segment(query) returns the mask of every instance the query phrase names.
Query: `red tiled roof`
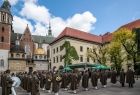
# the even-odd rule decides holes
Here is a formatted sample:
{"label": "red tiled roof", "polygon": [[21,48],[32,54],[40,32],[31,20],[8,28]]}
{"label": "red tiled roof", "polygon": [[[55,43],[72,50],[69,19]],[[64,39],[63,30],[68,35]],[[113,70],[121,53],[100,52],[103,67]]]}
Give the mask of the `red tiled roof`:
{"label": "red tiled roof", "polygon": [[103,35],[102,38],[102,43],[110,42],[112,39],[112,33],[107,33]]}
{"label": "red tiled roof", "polygon": [[131,30],[134,28],[140,28],[140,19],[136,20],[127,24],[124,25],[120,28],[124,27]]}
{"label": "red tiled roof", "polygon": [[95,35],[88,33],[75,29],[67,27],[63,30],[63,32],[52,42],[55,42],[63,37],[70,37],[83,40],[92,42],[101,43],[102,43],[102,37],[100,36]]}
{"label": "red tiled roof", "polygon": [[[112,39],[112,33],[107,33],[101,36],[99,36],[88,33],[75,29],[67,27],[63,30],[63,32],[51,43],[53,43],[60,39],[64,37],[70,37],[83,40],[93,42],[99,43],[103,43],[110,42]],[[124,25],[119,28],[123,28],[124,27],[132,30],[134,28],[140,28],[140,19],[135,21],[134,21]]]}

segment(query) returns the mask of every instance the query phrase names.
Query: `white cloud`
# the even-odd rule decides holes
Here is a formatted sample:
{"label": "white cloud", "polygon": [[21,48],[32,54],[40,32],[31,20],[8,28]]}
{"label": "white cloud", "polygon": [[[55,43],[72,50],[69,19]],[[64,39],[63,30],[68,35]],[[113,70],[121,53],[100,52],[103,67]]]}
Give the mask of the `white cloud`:
{"label": "white cloud", "polygon": [[13,19],[13,23],[14,31],[17,33],[23,33],[25,30],[27,26],[27,23],[29,27],[31,32],[33,32],[34,29],[33,28],[32,24],[30,23],[31,22],[23,18],[16,16],[14,16]]}
{"label": "white cloud", "polygon": [[[80,14],[81,13],[77,13],[71,17],[68,18],[64,20],[63,18],[59,17],[57,17],[51,14],[48,9],[44,6],[38,5],[37,2],[39,0],[24,0],[24,7],[21,9],[20,14],[22,18],[15,16],[14,19],[14,27],[16,31],[24,31],[24,28],[22,27],[25,27],[27,23],[30,25],[31,31],[34,33],[32,34],[42,35],[46,35],[47,31],[47,25],[49,22],[50,20],[52,28],[52,33],[54,36],[58,36],[63,30],[65,27],[69,27],[81,30],[86,32],[90,32],[93,28],[94,30],[94,25],[96,21],[96,18],[91,12],[87,11]],[[31,24],[27,19],[34,21],[34,22],[36,24],[32,25]],[[19,21],[16,21],[17,20]]]}
{"label": "white cloud", "polygon": [[46,26],[42,25],[44,24],[38,23],[33,27],[35,28],[35,32],[33,32],[33,34],[38,35],[46,35],[47,34],[47,30]]}
{"label": "white cloud", "polygon": [[27,17],[25,18],[33,20],[36,22],[43,23],[43,24],[47,24],[47,22],[50,18],[50,14],[48,9],[43,6],[40,6],[35,3],[31,2],[25,2],[24,6],[21,11],[21,13],[20,11],[21,16]]}
{"label": "white cloud", "polygon": [[31,2],[35,3],[39,1],[37,0],[22,0],[25,2]]}
{"label": "white cloud", "polygon": [[93,25],[96,21],[96,19],[91,12],[87,11],[81,14],[76,14],[72,17],[67,20],[67,26],[81,30],[84,30],[82,31],[88,32],[92,29]]}

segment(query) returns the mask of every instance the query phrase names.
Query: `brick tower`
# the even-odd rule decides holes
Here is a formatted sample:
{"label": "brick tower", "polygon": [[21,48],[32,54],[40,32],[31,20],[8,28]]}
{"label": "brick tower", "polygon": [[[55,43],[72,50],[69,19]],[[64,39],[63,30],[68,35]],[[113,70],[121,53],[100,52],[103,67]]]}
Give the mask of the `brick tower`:
{"label": "brick tower", "polygon": [[8,0],[4,0],[4,1],[0,8],[0,70],[4,70],[8,69],[8,55],[10,48],[10,43],[12,28],[12,22],[13,18],[10,10],[11,6]]}

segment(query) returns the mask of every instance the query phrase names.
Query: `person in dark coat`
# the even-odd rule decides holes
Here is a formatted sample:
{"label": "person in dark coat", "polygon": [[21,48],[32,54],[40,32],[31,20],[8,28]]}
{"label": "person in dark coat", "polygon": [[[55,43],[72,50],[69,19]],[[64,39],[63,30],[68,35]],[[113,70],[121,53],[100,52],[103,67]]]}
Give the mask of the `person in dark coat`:
{"label": "person in dark coat", "polygon": [[89,75],[88,71],[85,71],[82,78],[82,86],[87,92],[88,88],[89,79]]}
{"label": "person in dark coat", "polygon": [[68,82],[67,84],[68,80],[68,76],[66,72],[65,71],[62,75],[61,88],[64,88],[62,89],[67,90],[67,86]]}
{"label": "person in dark coat", "polygon": [[46,75],[46,77],[45,88],[48,92],[49,94],[51,92],[50,88],[51,89],[52,75],[49,71]]}
{"label": "person in dark coat", "polygon": [[82,76],[82,73],[78,71],[77,72],[78,79],[77,82],[77,87],[81,86],[80,85],[81,80]]}
{"label": "person in dark coat", "polygon": [[27,92],[31,92],[31,86],[32,80],[31,82],[32,76],[32,74],[28,74],[27,77],[27,83],[26,81],[27,85],[27,89],[26,87],[27,91]]}
{"label": "person in dark coat", "polygon": [[116,84],[117,80],[117,72],[114,70],[112,70],[111,75],[111,83]]}
{"label": "person in dark coat", "polygon": [[72,74],[71,73],[71,77],[70,80],[71,78],[71,83],[70,88],[73,92],[75,95],[77,93],[76,88],[77,90],[77,86],[78,76],[75,70],[74,70]]}
{"label": "person in dark coat", "polygon": [[23,76],[23,89],[26,90],[27,90],[27,72],[25,72]]}
{"label": "person in dark coat", "polygon": [[71,78],[72,73],[70,72],[68,72],[67,75],[67,88],[70,88]]}
{"label": "person in dark coat", "polygon": [[129,68],[126,74],[126,83],[128,83],[130,88],[133,88],[133,84],[135,83],[134,74],[133,70],[132,70]]}
{"label": "person in dark coat", "polygon": [[11,70],[7,70],[3,76],[2,81],[2,95],[10,95],[12,93],[11,89],[13,82],[11,78],[10,71]]}
{"label": "person in dark coat", "polygon": [[125,73],[123,68],[120,73],[120,82],[123,88],[125,85]]}
{"label": "person in dark coat", "polygon": [[45,80],[46,76],[45,72],[42,72],[40,75],[40,88],[43,90],[45,90]]}
{"label": "person in dark coat", "polygon": [[57,72],[53,74],[52,83],[52,92],[56,93],[54,94],[57,95],[58,95],[59,89],[60,88],[59,85],[61,81],[62,78],[61,77],[59,73]]}
{"label": "person in dark coat", "polygon": [[98,77],[97,72],[96,70],[92,72],[91,75],[91,80],[92,86],[96,89],[98,89],[97,85],[98,81]]}
{"label": "person in dark coat", "polygon": [[100,81],[104,88],[106,87],[107,83],[107,73],[104,71],[106,70],[102,70],[100,74]]}
{"label": "person in dark coat", "polygon": [[33,75],[31,81],[31,95],[40,95],[39,90],[39,80],[37,76],[37,72],[33,72]]}

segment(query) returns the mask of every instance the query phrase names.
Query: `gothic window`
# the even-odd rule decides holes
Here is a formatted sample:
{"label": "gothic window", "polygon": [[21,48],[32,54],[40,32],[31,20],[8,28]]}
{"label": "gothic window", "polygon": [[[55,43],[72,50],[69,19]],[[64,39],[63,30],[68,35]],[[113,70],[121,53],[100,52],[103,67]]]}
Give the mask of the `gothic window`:
{"label": "gothic window", "polygon": [[1,38],[1,42],[4,42],[4,37],[2,36]]}
{"label": "gothic window", "polygon": [[0,61],[0,67],[4,67],[4,60],[2,58]]}
{"label": "gothic window", "polygon": [[5,27],[2,27],[2,31],[3,33],[5,29],[3,28]]}

